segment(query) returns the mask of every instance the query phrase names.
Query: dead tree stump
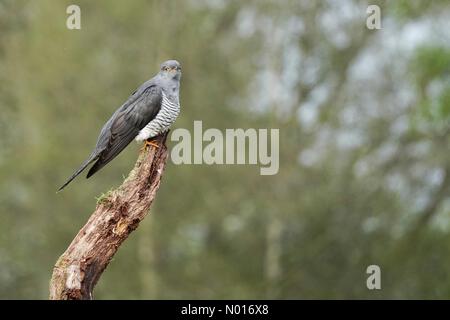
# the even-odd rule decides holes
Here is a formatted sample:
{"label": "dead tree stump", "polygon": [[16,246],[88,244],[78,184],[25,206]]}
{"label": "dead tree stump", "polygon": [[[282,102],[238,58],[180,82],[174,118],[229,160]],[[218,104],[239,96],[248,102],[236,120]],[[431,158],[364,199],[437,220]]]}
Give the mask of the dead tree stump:
{"label": "dead tree stump", "polygon": [[127,238],[131,232],[135,230],[146,215],[156,195],[168,156],[168,151],[165,144],[167,133],[156,138],[159,148],[151,147],[141,151],[135,166],[121,186],[107,193],[100,198],[94,211],[87,222],[55,264],[50,284],[50,299],[54,300],[83,299],[93,299],[92,292],[101,275],[120,246]]}

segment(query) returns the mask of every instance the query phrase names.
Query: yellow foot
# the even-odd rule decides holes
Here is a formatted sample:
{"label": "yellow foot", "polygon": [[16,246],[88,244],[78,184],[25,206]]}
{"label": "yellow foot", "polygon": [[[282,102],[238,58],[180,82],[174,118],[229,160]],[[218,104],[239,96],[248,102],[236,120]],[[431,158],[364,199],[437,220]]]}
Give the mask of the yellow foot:
{"label": "yellow foot", "polygon": [[159,148],[159,146],[155,141],[151,140],[146,140],[144,143],[143,147],[140,149],[141,151],[145,150],[150,146],[152,146],[156,148]]}

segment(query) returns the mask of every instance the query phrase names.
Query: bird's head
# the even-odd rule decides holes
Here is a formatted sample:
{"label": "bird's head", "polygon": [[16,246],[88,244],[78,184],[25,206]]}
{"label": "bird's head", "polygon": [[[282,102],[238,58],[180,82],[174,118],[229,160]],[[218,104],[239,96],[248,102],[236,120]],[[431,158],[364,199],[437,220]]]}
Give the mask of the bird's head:
{"label": "bird's head", "polygon": [[175,60],[167,60],[161,64],[160,73],[163,76],[172,79],[180,80],[181,76],[181,66],[179,62]]}

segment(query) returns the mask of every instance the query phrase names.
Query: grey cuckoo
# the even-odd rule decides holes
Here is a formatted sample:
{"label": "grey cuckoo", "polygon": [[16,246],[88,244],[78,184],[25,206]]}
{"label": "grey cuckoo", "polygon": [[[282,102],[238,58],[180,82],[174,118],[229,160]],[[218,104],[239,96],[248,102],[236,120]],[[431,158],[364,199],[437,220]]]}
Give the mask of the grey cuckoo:
{"label": "grey cuckoo", "polygon": [[134,139],[138,141],[146,141],[144,145],[156,145],[148,140],[168,130],[170,126],[176,119],[180,111],[179,92],[181,73],[181,65],[175,60],[169,60],[161,64],[160,72],[156,76],[142,84],[125,102],[112,116],[103,127],[98,138],[96,146],[92,153],[67,181],[57,190],[60,191],[65,187],[90,164],[95,161],[95,163],[90,169],[87,175],[88,178],[98,171],[113,159]]}

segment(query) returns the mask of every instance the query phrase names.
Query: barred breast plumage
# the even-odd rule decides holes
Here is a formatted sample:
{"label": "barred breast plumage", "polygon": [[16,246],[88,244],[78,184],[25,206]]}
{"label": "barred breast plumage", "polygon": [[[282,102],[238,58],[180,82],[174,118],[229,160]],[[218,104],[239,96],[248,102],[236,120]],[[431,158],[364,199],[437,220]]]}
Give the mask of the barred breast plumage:
{"label": "barred breast plumage", "polygon": [[136,137],[136,141],[142,141],[158,135],[168,130],[171,124],[175,121],[178,116],[180,112],[180,105],[178,100],[176,97],[173,101],[167,97],[162,89],[162,97],[161,108],[156,117],[145,126],[139,133]]}

